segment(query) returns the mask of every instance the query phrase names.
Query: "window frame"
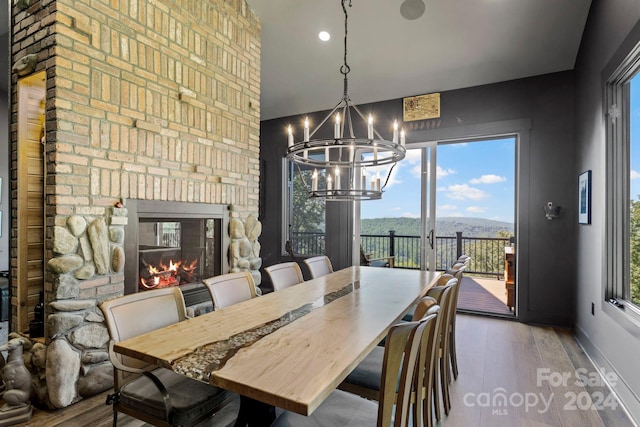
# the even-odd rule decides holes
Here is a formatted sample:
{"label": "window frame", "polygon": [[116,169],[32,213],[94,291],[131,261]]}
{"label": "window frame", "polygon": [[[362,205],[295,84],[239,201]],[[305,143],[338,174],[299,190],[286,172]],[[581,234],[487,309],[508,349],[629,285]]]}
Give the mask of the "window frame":
{"label": "window frame", "polygon": [[640,75],[640,27],[636,27],[624,42],[603,71],[604,100],[603,111],[605,127],[605,159],[605,216],[603,310],[634,335],[640,337],[640,307],[631,302],[630,269],[631,254],[630,249],[630,147],[630,82],[636,76]]}
{"label": "window frame", "polygon": [[[296,167],[295,163],[284,157],[282,161],[282,208],[283,216],[282,214],[281,252],[281,256],[290,256],[286,250],[286,243],[290,238],[293,211],[293,175],[296,171]],[[311,257],[321,255],[326,255],[325,253],[311,254],[304,254],[293,251],[293,254],[298,257]],[[326,243],[327,229],[325,224],[324,237]],[[326,225],[326,208],[325,210],[325,223]]]}
{"label": "window frame", "polygon": [[291,204],[292,181],[290,178],[290,162],[285,156],[282,160],[281,170],[282,176],[281,175],[282,189],[282,207],[281,240],[280,252],[282,256],[287,256],[286,247],[286,243],[289,239],[292,209]]}

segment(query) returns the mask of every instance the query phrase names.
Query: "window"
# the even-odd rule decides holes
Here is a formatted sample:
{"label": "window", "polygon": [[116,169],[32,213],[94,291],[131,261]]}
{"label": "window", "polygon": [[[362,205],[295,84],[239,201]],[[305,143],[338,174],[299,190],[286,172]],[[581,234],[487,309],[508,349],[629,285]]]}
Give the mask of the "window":
{"label": "window", "polygon": [[625,295],[635,306],[640,306],[640,74],[636,73],[630,81],[629,112],[629,186],[630,190],[629,199],[629,204],[630,270],[629,295]]}
{"label": "window", "polygon": [[287,220],[283,228],[285,242],[290,240],[292,252],[297,255],[311,256],[325,254],[325,199],[309,198],[308,189],[311,181],[312,169],[298,166],[284,159],[284,167],[286,174],[286,195],[284,199],[288,206],[282,211],[287,212]]}
{"label": "window", "polygon": [[605,296],[608,301],[628,315],[638,324],[640,320],[640,43],[632,49],[626,49],[628,53],[621,61],[619,52],[605,71],[605,107],[607,139],[606,184],[606,284]]}

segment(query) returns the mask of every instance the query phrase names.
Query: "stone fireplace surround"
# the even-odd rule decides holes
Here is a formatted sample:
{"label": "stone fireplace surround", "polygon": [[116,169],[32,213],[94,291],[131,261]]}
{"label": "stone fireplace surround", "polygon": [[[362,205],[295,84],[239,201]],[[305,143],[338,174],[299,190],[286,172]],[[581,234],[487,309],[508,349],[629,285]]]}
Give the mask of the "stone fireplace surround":
{"label": "stone fireplace surround", "polygon": [[[34,389],[33,402],[39,406],[58,408],[66,407],[83,398],[92,396],[113,386],[113,373],[108,354],[109,335],[104,324],[104,318],[98,306],[101,301],[114,295],[106,293],[97,299],[83,293],[83,288],[104,287],[108,292],[112,281],[126,293],[138,292],[138,253],[137,224],[140,218],[221,218],[219,251],[221,274],[229,272],[249,271],[255,279],[256,289],[259,295],[259,269],[261,265],[259,237],[262,225],[251,213],[244,222],[238,217],[230,218],[232,207],[227,205],[138,200],[123,200],[104,217],[72,215],[68,218],[65,226],[54,227],[53,250],[55,256],[48,261],[48,270],[55,275],[52,292],[53,301],[47,303],[46,333],[45,342],[31,340],[24,346],[26,365],[32,374]],[[191,317],[214,309],[206,288],[195,286],[205,296],[186,308]],[[124,276],[125,287],[121,285]]]}
{"label": "stone fireplace surround", "polygon": [[[45,224],[44,249],[45,339],[30,340],[24,349],[25,363],[33,375],[33,402],[43,407],[61,408],[112,387],[112,368],[107,355],[108,335],[98,303],[124,293],[125,277],[128,216],[127,206],[119,207],[120,199],[156,200],[233,206],[229,214],[229,268],[256,270],[260,265],[258,241],[248,237],[260,235],[261,226],[254,215],[259,209],[260,23],[245,0],[162,0],[151,2],[113,2],[106,0],[55,0],[40,2],[11,2],[11,64],[31,58],[32,68],[11,74],[11,157],[16,160],[20,147],[18,82],[28,74],[44,72],[45,97],[40,104],[44,107]],[[19,250],[12,250],[12,295],[25,291],[28,285],[17,274],[28,270],[20,266]],[[26,318],[36,301],[12,299],[12,329],[23,331],[16,320]],[[22,213],[13,208],[11,236],[15,236]],[[17,190],[24,182],[13,176],[11,196],[16,207]],[[12,249],[21,242],[12,237]]]}

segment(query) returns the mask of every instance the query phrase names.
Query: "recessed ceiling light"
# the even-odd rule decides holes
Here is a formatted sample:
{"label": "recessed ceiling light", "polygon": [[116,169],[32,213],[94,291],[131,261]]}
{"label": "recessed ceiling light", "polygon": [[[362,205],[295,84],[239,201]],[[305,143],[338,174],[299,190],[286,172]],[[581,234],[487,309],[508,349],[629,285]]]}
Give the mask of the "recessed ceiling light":
{"label": "recessed ceiling light", "polygon": [[426,6],[422,0],[405,0],[402,4],[400,10],[401,14],[405,19],[410,20],[414,20],[420,18],[424,14]]}
{"label": "recessed ceiling light", "polygon": [[330,35],[327,31],[320,31],[318,35],[319,39],[323,41],[327,41],[329,40],[331,36]]}

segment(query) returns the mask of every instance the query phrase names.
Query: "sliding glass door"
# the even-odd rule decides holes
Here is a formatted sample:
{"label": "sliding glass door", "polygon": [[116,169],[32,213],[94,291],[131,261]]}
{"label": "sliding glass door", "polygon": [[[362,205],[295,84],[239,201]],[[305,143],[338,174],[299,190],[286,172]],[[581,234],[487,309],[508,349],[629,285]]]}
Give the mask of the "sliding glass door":
{"label": "sliding glass door", "polygon": [[363,251],[375,257],[393,256],[396,268],[412,268],[426,270],[445,270],[461,252],[475,255],[474,268],[481,274],[497,277],[504,275],[504,248],[513,242],[515,207],[515,136],[501,137],[411,144],[406,157],[392,172],[381,200],[362,202],[360,208],[360,243]]}

